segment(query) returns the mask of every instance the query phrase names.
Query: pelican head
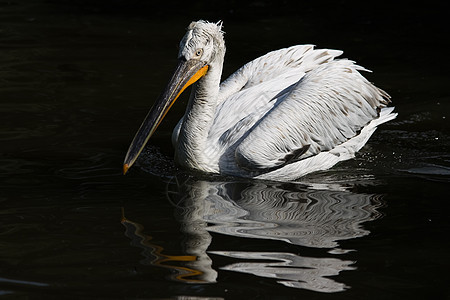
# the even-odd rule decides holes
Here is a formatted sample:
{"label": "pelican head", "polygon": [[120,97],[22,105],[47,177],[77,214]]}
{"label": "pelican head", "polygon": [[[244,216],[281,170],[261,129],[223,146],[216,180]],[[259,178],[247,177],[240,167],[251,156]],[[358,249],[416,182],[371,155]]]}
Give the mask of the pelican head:
{"label": "pelican head", "polygon": [[178,55],[178,64],[167,86],[162,94],[157,100],[149,112],[135,136],[129,148],[124,163],[123,170],[124,175],[137,159],[140,154],[162,120],[181,93],[189,86],[216,68],[220,68],[220,73],[222,65],[225,49],[221,22],[216,23],[212,23],[204,21],[197,21],[190,24],[185,34],[180,43],[180,47]]}
{"label": "pelican head", "polygon": [[192,60],[200,60],[208,64],[213,62],[218,59],[222,59],[224,54],[225,48],[223,33],[221,29],[223,22],[213,23],[202,21],[192,22],[187,29],[187,31],[180,43],[180,48],[178,56],[179,59]]}

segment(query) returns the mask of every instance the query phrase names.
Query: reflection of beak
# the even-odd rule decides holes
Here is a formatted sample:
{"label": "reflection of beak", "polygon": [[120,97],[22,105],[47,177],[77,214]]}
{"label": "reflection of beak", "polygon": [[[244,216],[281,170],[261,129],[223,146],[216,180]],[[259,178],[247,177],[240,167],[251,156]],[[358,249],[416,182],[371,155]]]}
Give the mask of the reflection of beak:
{"label": "reflection of beak", "polygon": [[196,60],[187,60],[181,59],[172,77],[163,93],[155,103],[149,112],[135,136],[127,152],[123,167],[124,175],[127,171],[134,163],[142,151],[149,139],[153,134],[160,123],[173,104],[182,92],[189,86],[205,75],[208,69],[208,65],[202,61]]}

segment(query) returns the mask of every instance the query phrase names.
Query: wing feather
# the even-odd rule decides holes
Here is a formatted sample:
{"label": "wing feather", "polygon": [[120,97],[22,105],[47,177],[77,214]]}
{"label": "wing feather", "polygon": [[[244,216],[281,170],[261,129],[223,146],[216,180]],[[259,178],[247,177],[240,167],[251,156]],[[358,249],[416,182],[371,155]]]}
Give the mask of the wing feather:
{"label": "wing feather", "polygon": [[334,148],[357,135],[360,130],[373,119],[378,116],[379,108],[384,107],[390,99],[387,94],[370,83],[357,71],[362,69],[351,61],[342,59],[329,62],[318,66],[305,74],[285,98],[271,109],[248,134],[236,149],[236,158],[239,165],[246,169],[263,169],[272,168],[283,165],[286,157],[301,148],[308,146],[308,150],[301,157],[306,158]]}
{"label": "wing feather", "polygon": [[213,126],[209,134],[211,143],[214,144],[219,138],[219,142],[222,146],[226,144],[230,145],[240,139],[269,111],[282,99],[291,92],[292,88],[305,74],[319,65],[332,60],[337,56],[341,55],[343,51],[324,49],[315,50],[313,45],[299,45],[270,52],[246,64],[234,73],[220,85],[219,99]]}
{"label": "wing feather", "polygon": [[253,87],[277,77],[281,76],[290,70],[296,70],[297,74],[303,74],[310,71],[319,65],[332,60],[343,53],[343,51],[326,49],[314,49],[314,45],[297,45],[290,47],[270,52],[254,60],[249,62],[235,72],[220,85],[219,103],[227,99],[231,96],[245,89]]}

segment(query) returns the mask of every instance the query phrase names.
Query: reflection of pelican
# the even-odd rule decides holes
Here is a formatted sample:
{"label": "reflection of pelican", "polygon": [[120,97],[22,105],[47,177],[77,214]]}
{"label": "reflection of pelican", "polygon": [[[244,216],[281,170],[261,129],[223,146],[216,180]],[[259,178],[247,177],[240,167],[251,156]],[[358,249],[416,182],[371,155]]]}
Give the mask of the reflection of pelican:
{"label": "reflection of pelican", "polygon": [[274,278],[279,283],[289,287],[306,289],[321,292],[337,292],[342,291],[349,287],[343,284],[326,277],[338,275],[340,271],[347,270],[354,270],[355,268],[351,266],[352,261],[345,261],[335,258],[323,258],[303,257],[292,253],[272,252],[250,252],[228,251],[212,251],[208,253],[241,259],[254,260],[251,262],[241,262],[228,265],[222,268],[224,270],[234,271],[253,274],[262,277]]}
{"label": "reflection of pelican", "polygon": [[191,23],[186,34],[180,43],[179,64],[166,89],[147,116],[129,148],[124,164],[124,173],[133,164],[171,106],[187,86],[196,82],[185,114],[174,130],[175,162],[185,167],[206,172],[278,180],[292,180],[314,171],[327,169],[340,161],[351,158],[367,141],[378,125],[395,118],[392,108],[384,108],[389,101],[389,96],[366,80],[357,70],[365,70],[346,59],[333,60],[343,52],[335,50],[314,50],[312,45],[302,45],[271,52],[247,64],[220,84],[225,48],[221,25],[201,21]]}
{"label": "reflection of pelican", "polygon": [[[360,194],[344,191],[312,190],[299,187],[286,189],[281,185],[268,185],[260,182],[252,183],[196,181],[192,183],[185,183],[181,195],[186,195],[184,201],[188,209],[184,214],[195,215],[196,221],[211,224],[207,227],[207,231],[240,237],[255,238],[277,240],[296,245],[318,248],[333,248],[338,247],[338,241],[361,237],[370,233],[361,226],[362,222],[372,221],[380,216],[376,209],[381,205],[377,195]],[[186,230],[191,226],[187,224],[182,227]],[[189,216],[190,223],[193,227],[192,221],[193,216]]]}
{"label": "reflection of pelican", "polygon": [[[217,275],[215,271],[211,269],[211,262],[204,251],[195,250],[189,251],[190,249],[186,250],[190,255],[167,255],[162,253],[164,249],[160,246],[150,242],[151,237],[143,233],[143,226],[138,223],[128,220],[124,215],[123,209],[121,222],[126,228],[125,235],[132,240],[132,245],[143,249],[142,254],[147,258],[141,263],[166,268],[176,272],[171,278],[177,281],[188,283],[205,283],[214,282]],[[172,263],[183,263],[187,266],[177,266]],[[208,243],[206,247],[210,244]]]}
{"label": "reflection of pelican", "polygon": [[[206,254],[207,249],[211,242],[211,232],[243,238],[276,240],[296,245],[318,248],[334,248],[330,253],[346,252],[336,248],[339,241],[368,235],[370,232],[361,228],[361,223],[376,219],[380,215],[376,210],[380,203],[375,195],[357,194],[346,191],[309,190],[297,186],[287,189],[282,185],[267,185],[260,182],[222,182],[192,181],[188,180],[171,199],[177,204],[177,218],[180,222],[182,230],[187,236],[185,247],[188,253],[194,253],[209,264],[202,264],[203,268],[212,265]],[[341,271],[354,269],[352,261],[329,257],[310,257],[284,252],[262,252],[242,251],[238,249],[222,249],[207,253],[251,261],[233,263],[221,269],[248,273],[263,277],[276,278],[279,283],[289,287],[300,288],[324,292],[335,292],[345,290],[346,285],[335,281],[327,276],[337,276]]]}

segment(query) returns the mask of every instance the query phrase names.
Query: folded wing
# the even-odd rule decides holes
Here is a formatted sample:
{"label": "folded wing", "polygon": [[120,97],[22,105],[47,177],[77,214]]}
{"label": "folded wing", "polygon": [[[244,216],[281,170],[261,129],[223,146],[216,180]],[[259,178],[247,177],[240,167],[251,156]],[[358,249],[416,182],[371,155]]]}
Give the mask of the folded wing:
{"label": "folded wing", "polygon": [[341,55],[342,51],[325,49],[315,50],[313,45],[299,45],[270,52],[248,63],[238,70],[221,84],[217,109],[210,135],[212,143],[216,143],[218,138],[220,146],[229,146],[248,134],[259,120],[263,117],[286,96],[305,74],[320,65],[333,60],[337,56]]}
{"label": "folded wing", "polygon": [[358,71],[364,69],[347,60],[340,59],[323,63],[309,71],[293,86],[277,102],[258,122],[241,141],[235,152],[237,163],[245,169],[267,169],[280,167],[288,163],[315,155],[321,152],[330,150],[357,135],[359,131],[373,119],[377,118],[380,108],[384,107],[389,101],[389,96],[366,80]]}

